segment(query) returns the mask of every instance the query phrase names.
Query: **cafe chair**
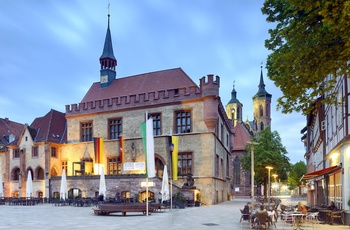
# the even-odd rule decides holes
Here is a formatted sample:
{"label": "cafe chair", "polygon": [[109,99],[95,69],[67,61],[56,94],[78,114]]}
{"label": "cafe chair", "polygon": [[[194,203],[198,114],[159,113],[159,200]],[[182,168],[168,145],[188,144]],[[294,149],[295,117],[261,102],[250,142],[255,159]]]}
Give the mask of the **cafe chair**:
{"label": "cafe chair", "polygon": [[251,215],[250,214],[244,213],[242,209],[240,209],[241,215],[240,220],[241,226],[242,226],[243,221],[247,221],[250,225],[250,221]]}
{"label": "cafe chair", "polygon": [[266,212],[260,212],[256,214],[256,217],[254,221],[256,228],[257,229],[267,229],[269,228],[269,224],[268,215]]}
{"label": "cafe chair", "polygon": [[340,211],[332,211],[330,214],[330,224],[332,225],[334,224],[334,220],[340,220],[343,225],[344,225],[343,214],[344,211],[342,210],[338,210]]}

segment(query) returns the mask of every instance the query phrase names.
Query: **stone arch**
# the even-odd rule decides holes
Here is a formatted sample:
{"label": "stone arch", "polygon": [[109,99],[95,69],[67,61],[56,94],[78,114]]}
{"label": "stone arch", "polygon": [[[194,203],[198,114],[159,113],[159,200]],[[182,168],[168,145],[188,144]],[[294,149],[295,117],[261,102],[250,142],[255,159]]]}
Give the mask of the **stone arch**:
{"label": "stone arch", "polygon": [[56,166],[52,166],[54,167],[51,167],[50,174],[51,178],[53,176],[58,176],[58,171]]}
{"label": "stone arch", "polygon": [[25,180],[27,181],[28,175],[30,171],[32,178],[32,180],[34,180],[34,176],[33,169],[29,166],[26,170],[26,172],[24,176],[25,176]]}
{"label": "stone arch", "polygon": [[14,181],[19,181],[19,176],[21,173],[20,168],[18,167],[16,167],[12,169],[11,172],[11,180]]}
{"label": "stone arch", "polygon": [[160,155],[156,153],[155,154],[155,173],[158,178],[162,178],[163,176],[164,166],[166,163],[164,162],[166,162],[164,158]]}
{"label": "stone arch", "polygon": [[35,170],[35,179],[38,180],[44,180],[45,178],[45,174],[43,168],[40,166],[38,166]]}

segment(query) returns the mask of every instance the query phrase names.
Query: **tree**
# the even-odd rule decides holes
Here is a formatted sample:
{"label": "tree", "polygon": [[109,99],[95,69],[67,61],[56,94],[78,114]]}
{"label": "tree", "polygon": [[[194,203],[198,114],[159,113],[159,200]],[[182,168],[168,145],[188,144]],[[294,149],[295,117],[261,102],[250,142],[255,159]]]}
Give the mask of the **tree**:
{"label": "tree", "polygon": [[262,13],[267,15],[267,21],[273,23],[277,27],[269,30],[270,38],[265,41],[265,45],[268,50],[272,51],[267,59],[266,67],[268,71],[268,76],[281,90],[283,94],[277,101],[277,108],[282,110],[283,113],[291,113],[292,111],[301,112],[305,115],[310,112],[315,104],[311,104],[317,99],[327,93],[322,99],[324,103],[337,104],[342,102],[338,99],[337,101],[335,93],[329,93],[333,88],[336,82],[336,77],[348,74],[350,66],[348,64],[350,53],[350,1],[344,0],[315,0],[311,1],[297,0],[266,0],[262,9]]}
{"label": "tree", "polygon": [[[269,127],[262,131],[257,134],[257,136],[251,138],[251,142],[257,142],[258,144],[254,146],[254,167],[255,175],[254,179],[256,184],[264,184],[267,189],[268,177],[268,170],[264,167],[268,166],[272,166],[271,175],[276,173],[281,181],[286,181],[288,177],[288,173],[290,168],[289,158],[286,156],[287,152],[285,148],[281,143],[281,139],[278,132],[276,131],[271,132]],[[247,170],[251,170],[251,144],[246,144],[246,150],[249,154],[242,156],[241,160],[243,169]],[[267,194],[266,192],[263,194]]]}
{"label": "tree", "polygon": [[[288,180],[289,190],[290,188],[292,190],[300,186],[302,182],[300,180],[302,176],[306,173],[306,164],[302,161],[300,161],[293,165],[292,166],[291,170],[288,176]],[[300,194],[300,191],[299,192]]]}

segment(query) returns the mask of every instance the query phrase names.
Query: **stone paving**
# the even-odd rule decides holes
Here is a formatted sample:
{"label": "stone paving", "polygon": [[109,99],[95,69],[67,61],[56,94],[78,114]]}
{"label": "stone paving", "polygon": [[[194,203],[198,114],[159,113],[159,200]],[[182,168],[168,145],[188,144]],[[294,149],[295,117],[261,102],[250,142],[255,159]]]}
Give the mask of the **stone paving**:
{"label": "stone paving", "polygon": [[[93,213],[92,207],[56,206],[49,204],[41,204],[34,206],[18,206],[0,205],[0,229],[22,230],[25,229],[78,229],[102,229],[106,230],[119,229],[131,230],[136,229],[145,229],[149,230],[158,229],[183,229],[198,230],[206,229],[211,230],[224,229],[249,229],[248,222],[243,222],[242,227],[239,222],[240,216],[240,209],[250,200],[238,199],[234,200],[215,205],[167,210],[164,212],[154,213],[148,216],[136,213],[127,213],[126,217],[118,214],[107,216],[98,216]],[[317,224],[317,225],[305,227],[304,229],[350,229],[350,226]],[[290,225],[283,226],[282,221],[278,220],[276,229],[293,229]],[[281,202],[288,205],[288,202],[294,203],[287,200]],[[275,229],[274,226],[269,229]]]}

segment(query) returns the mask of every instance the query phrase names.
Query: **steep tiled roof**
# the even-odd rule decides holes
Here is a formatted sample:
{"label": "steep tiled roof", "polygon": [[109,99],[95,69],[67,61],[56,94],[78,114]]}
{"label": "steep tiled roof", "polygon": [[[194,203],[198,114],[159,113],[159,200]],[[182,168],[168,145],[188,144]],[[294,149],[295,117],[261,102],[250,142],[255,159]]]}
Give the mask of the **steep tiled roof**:
{"label": "steep tiled roof", "polygon": [[66,123],[65,114],[55,110],[51,109],[46,115],[42,117],[36,118],[30,126],[30,132],[34,141],[37,142],[46,142],[61,143],[65,143],[66,141]]}
{"label": "steep tiled roof", "polygon": [[238,122],[236,126],[234,128],[235,135],[234,138],[234,145],[233,149],[234,151],[243,150],[245,149],[246,142],[250,140],[251,135],[247,129],[245,128],[243,123],[239,122]]}
{"label": "steep tiled roof", "polygon": [[[7,118],[4,119],[0,118],[0,146],[6,145],[9,144],[10,140],[9,138],[12,133],[17,140],[19,136],[20,136],[24,129],[24,124],[22,124],[15,122],[11,121]],[[1,146],[0,148],[1,151]]]}
{"label": "steep tiled roof", "polygon": [[81,102],[88,102],[92,101],[105,99],[122,96],[133,95],[142,93],[153,92],[161,90],[174,89],[185,87],[194,86],[198,87],[184,71],[180,68],[171,69],[153,72],[121,78],[114,80],[108,87],[104,88],[100,88],[100,82],[95,82],[90,88],[85,96]]}

